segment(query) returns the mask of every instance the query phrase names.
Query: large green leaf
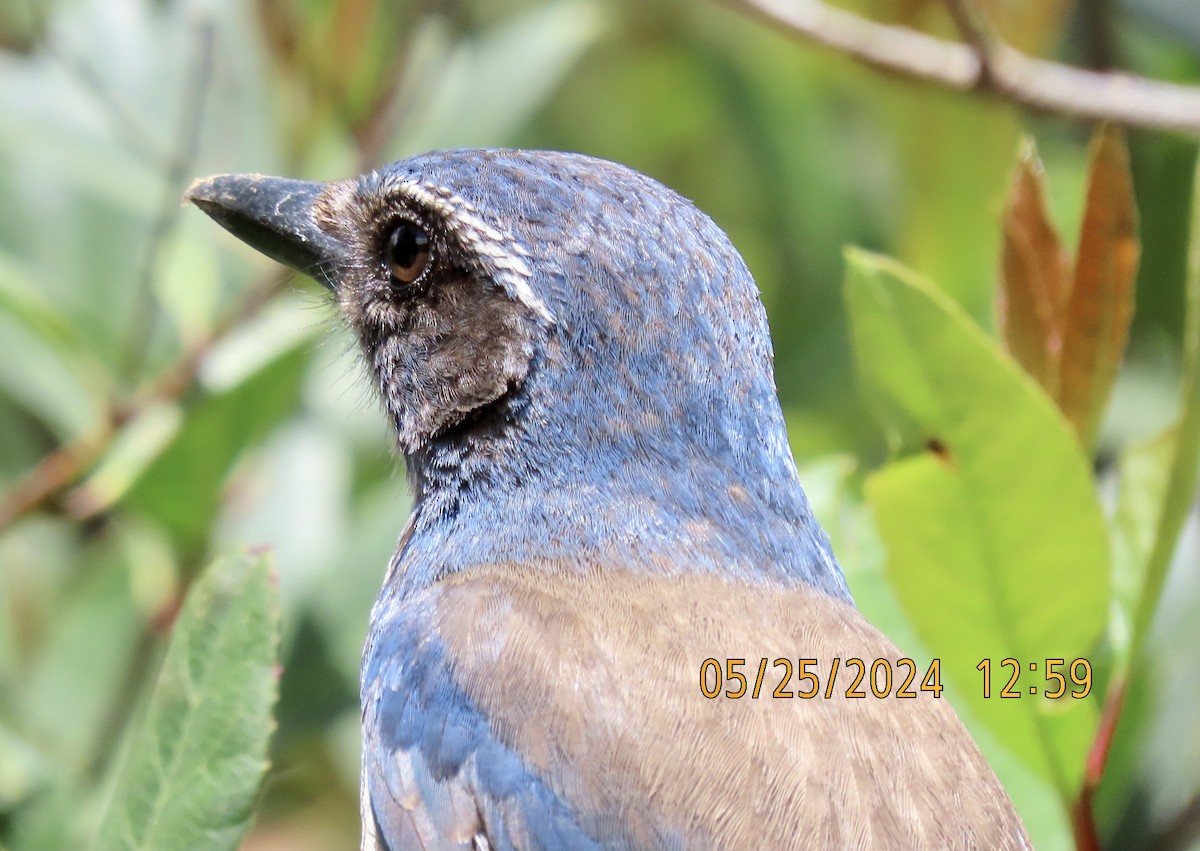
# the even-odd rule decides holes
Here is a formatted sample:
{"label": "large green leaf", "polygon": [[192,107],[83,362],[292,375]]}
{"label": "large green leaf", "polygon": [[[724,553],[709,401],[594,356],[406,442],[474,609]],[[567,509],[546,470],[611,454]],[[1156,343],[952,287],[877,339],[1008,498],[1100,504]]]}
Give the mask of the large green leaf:
{"label": "large green leaf", "polygon": [[[847,478],[853,473],[853,461],[845,456],[833,456],[799,465],[800,477],[818,519],[829,534],[833,547],[844,570],[858,609],[924,671],[935,654],[929,652],[915,632],[884,572],[885,553],[869,510]],[[1048,779],[1033,772],[976,719],[955,680],[945,680],[945,693],[1013,800],[1038,851],[1066,851],[1074,848],[1069,820]],[[966,685],[972,691],[978,690],[978,682],[972,681]]]}
{"label": "large green leaf", "polygon": [[267,767],[267,744],[274,725],[272,711],[278,696],[279,615],[270,557],[259,555],[240,555],[215,562],[193,587],[178,620],[144,720],[130,738],[130,749],[116,782],[114,796],[102,822],[94,847],[100,851],[134,849],[160,851],[235,848],[248,826],[257,790]]}
{"label": "large green leaf", "polygon": [[[1028,689],[1050,690],[1045,675],[1046,659],[1088,658],[1105,628],[1109,597],[1109,551],[1104,521],[1081,448],[1049,398],[945,296],[889,260],[851,251],[846,289],[854,344],[862,380],[889,425],[920,439],[929,449],[891,463],[868,479],[866,491],[888,553],[888,571],[899,597],[921,637],[972,701],[972,708],[1006,745],[1052,781],[1065,799],[1076,789],[1097,718],[1097,700],[1032,697]],[[1019,699],[998,698],[1009,673],[999,663],[1010,656],[1020,661]],[[992,693],[985,699],[978,663],[992,659]]]}

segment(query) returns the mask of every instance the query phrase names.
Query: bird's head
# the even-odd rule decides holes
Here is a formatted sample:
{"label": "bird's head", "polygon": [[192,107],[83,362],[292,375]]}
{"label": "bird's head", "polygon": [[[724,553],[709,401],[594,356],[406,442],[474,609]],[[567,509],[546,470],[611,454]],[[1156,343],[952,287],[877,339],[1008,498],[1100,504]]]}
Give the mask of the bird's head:
{"label": "bird's head", "polygon": [[[443,479],[459,495],[476,485],[548,488],[619,496],[626,507],[644,498],[680,522],[708,522],[722,510],[729,523],[746,523],[745,511],[781,513],[802,524],[808,512],[798,485],[775,390],[767,322],[753,279],[727,237],[709,218],[664,185],[622,166],[575,154],[494,150],[463,150],[424,154],[357,178],[321,184],[251,175],[226,175],[196,182],[185,197],[257,250],[325,283],[360,340],[405,457],[423,494]],[[661,508],[671,498],[687,503]]]}
{"label": "bird's head", "polygon": [[715,408],[774,391],[765,318],[752,279],[725,235],[691,204],[657,182],[624,167],[579,155],[539,152],[471,150],[426,154],[364,176],[325,184],[251,175],[225,175],[197,181],[186,197],[250,246],[326,284],[361,342],[405,455],[412,455],[509,396],[523,395],[533,370],[546,377],[545,416],[577,398],[588,403],[588,421],[573,424],[577,431],[595,425],[625,441],[715,438],[696,429],[730,427]]}

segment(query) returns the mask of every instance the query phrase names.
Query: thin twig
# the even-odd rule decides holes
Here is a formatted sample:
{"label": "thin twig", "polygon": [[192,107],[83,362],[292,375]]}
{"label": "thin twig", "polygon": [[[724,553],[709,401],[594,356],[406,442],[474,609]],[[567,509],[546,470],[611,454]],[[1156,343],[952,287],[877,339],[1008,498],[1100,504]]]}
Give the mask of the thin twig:
{"label": "thin twig", "polygon": [[1095,797],[1105,773],[1110,752],[1125,703],[1128,683],[1123,672],[1113,681],[1106,695],[1097,729],[1085,760],[1084,775],[1080,790],[1071,807],[1071,823],[1077,851],[1100,851],[1101,842],[1094,809]]}
{"label": "thin twig", "polygon": [[117,94],[110,89],[99,72],[85,59],[68,46],[57,42],[52,38],[47,40],[46,48],[49,55],[59,61],[64,69],[69,72],[105,113],[117,136],[133,155],[145,161],[152,167],[169,167],[171,158],[136,114]]}
{"label": "thin twig", "polygon": [[963,39],[975,52],[980,64],[979,70],[980,78],[976,86],[985,87],[994,83],[994,73],[992,62],[992,48],[996,37],[974,9],[969,6],[966,0],[944,0],[947,11]]}
{"label": "thin twig", "polygon": [[112,440],[115,428],[114,423],[115,417],[109,414],[95,433],[89,434],[61,446],[46,456],[4,493],[0,495],[0,531],[22,516],[48,501],[67,486],[102,453]]}
{"label": "thin twig", "polygon": [[291,273],[279,268],[254,284],[237,308],[221,320],[205,338],[197,342],[151,383],[147,389],[132,401],[123,405],[113,404],[95,432],[60,447],[48,455],[0,496],[0,532],[16,520],[48,502],[73,484],[108,450],[121,426],[154,404],[179,399],[192,384],[205,357],[215,344],[257,313],[280,289]]}
{"label": "thin twig", "polygon": [[152,340],[156,316],[153,282],[159,256],[181,212],[179,198],[190,179],[201,133],[204,105],[212,74],[213,54],[213,28],[210,22],[200,23],[197,32],[197,54],[193,71],[185,81],[184,86],[190,97],[183,110],[177,152],[170,159],[164,178],[163,196],[149,236],[148,246],[139,273],[132,320],[122,364],[121,374],[135,380],[141,372]]}
{"label": "thin twig", "polygon": [[1113,12],[1111,0],[1090,0],[1081,4],[1079,10],[1086,35],[1084,42],[1085,55],[1084,60],[1088,67],[1094,70],[1103,71],[1109,70],[1115,66],[1117,53],[1113,29]]}
{"label": "thin twig", "polygon": [[1126,74],[1093,72],[1027,56],[996,38],[989,47],[990,73],[985,73],[976,46],[939,39],[904,27],[881,24],[829,6],[819,0],[723,0],[732,7],[752,13],[789,34],[845,54],[875,68],[963,92],[976,91],[989,94],[1032,110],[1085,120],[1184,132],[1200,136],[1200,89]]}

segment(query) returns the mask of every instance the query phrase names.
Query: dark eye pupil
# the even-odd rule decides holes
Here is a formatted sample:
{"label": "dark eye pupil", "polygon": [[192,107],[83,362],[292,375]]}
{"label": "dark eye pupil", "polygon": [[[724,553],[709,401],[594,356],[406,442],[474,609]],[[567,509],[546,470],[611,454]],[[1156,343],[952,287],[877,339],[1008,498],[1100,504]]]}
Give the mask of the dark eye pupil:
{"label": "dark eye pupil", "polygon": [[387,253],[390,272],[395,279],[403,283],[410,283],[416,280],[428,265],[430,252],[428,234],[421,228],[412,222],[403,222],[394,229],[389,238]]}

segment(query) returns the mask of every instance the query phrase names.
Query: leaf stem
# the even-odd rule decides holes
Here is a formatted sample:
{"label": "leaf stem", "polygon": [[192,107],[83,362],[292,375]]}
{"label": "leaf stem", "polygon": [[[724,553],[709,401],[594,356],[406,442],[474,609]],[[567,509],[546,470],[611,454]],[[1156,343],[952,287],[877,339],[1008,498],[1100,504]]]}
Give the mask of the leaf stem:
{"label": "leaf stem", "polygon": [[1175,453],[1154,543],[1146,567],[1145,578],[1134,619],[1130,651],[1126,662],[1129,668],[1137,664],[1143,650],[1163,589],[1176,546],[1194,499],[1200,462],[1200,359],[1196,356],[1200,347],[1200,197],[1200,161],[1195,171],[1187,285],[1187,313],[1185,321],[1184,364],[1181,417],[1177,428]]}

